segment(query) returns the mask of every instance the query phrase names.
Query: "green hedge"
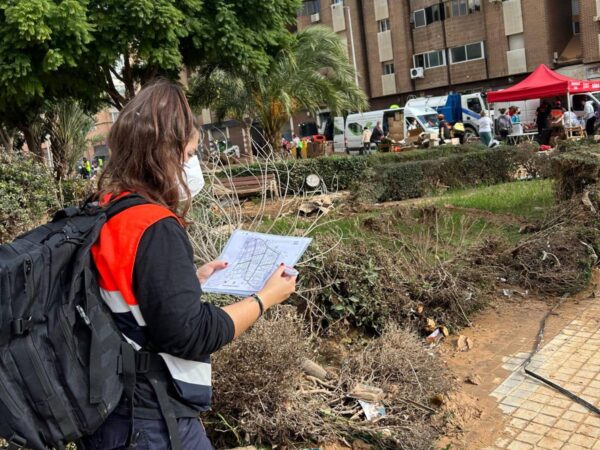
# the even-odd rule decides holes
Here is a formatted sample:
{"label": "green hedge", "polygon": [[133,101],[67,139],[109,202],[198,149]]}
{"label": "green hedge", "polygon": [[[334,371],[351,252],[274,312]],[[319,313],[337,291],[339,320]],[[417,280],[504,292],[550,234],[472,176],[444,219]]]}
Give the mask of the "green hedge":
{"label": "green hedge", "polygon": [[567,200],[578,194],[580,194],[590,185],[597,184],[600,179],[600,146],[596,145],[572,145],[560,148],[563,152],[553,157],[551,161],[553,176],[556,180],[556,190],[558,198],[562,200]]}
{"label": "green hedge", "polygon": [[433,160],[415,161],[375,166],[371,167],[365,180],[356,182],[353,186],[354,194],[361,199],[381,202],[386,201],[396,201],[420,197],[442,188],[472,186],[483,184],[495,184],[510,181],[517,165],[516,158],[517,150],[510,147],[504,147],[491,150],[483,150],[462,154],[458,154]]}
{"label": "green hedge", "polygon": [[461,155],[481,151],[482,147],[478,145],[473,146],[445,146],[428,149],[420,149],[397,153],[378,153],[368,156],[340,156],[336,155],[311,159],[281,161],[267,165],[255,163],[249,166],[234,166],[227,172],[233,176],[240,176],[261,175],[266,171],[270,173],[278,172],[280,176],[280,187],[282,192],[286,190],[290,193],[301,192],[306,175],[317,174],[323,179],[329,190],[345,190],[350,188],[357,179],[364,179],[368,168],[405,162],[437,159],[453,155]]}
{"label": "green hedge", "polygon": [[50,212],[58,207],[58,202],[56,194],[56,188],[53,177],[44,165],[36,162],[31,158],[27,158],[20,155],[13,155],[9,158],[5,155],[0,155],[0,243],[8,242],[18,235],[38,225],[47,219]]}

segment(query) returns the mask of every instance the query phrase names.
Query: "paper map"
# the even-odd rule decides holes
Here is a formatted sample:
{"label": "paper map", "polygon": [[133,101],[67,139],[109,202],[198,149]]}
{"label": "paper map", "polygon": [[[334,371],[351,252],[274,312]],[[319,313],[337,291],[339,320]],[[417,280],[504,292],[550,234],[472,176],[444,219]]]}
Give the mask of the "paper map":
{"label": "paper map", "polygon": [[295,265],[301,257],[312,240],[311,238],[282,236],[237,230],[232,234],[220,256],[219,259],[229,263],[229,267],[214,274],[202,287],[203,291],[209,293],[217,293],[241,296],[247,296],[258,292],[278,266],[282,262],[291,267]]}

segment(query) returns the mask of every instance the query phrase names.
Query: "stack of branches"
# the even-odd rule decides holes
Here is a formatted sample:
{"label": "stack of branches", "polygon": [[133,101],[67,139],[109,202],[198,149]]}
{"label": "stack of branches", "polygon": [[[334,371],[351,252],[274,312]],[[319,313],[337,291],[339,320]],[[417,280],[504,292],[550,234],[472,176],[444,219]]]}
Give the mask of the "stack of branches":
{"label": "stack of branches", "polygon": [[[315,346],[309,344],[300,318],[284,308],[274,315],[259,323],[248,333],[217,354],[214,361],[216,375],[214,412],[208,419],[209,428],[220,433],[212,438],[220,445],[243,445],[249,443],[285,445],[297,443],[318,443],[344,442],[348,444],[358,438],[382,448],[395,449],[428,449],[440,433],[431,417],[437,414],[430,401],[450,391],[451,384],[437,358],[427,352],[417,337],[395,326],[386,329],[381,336],[348,356],[344,367],[323,369],[315,363],[307,363],[307,357],[315,355]],[[376,400],[386,408],[386,416],[369,422],[357,400],[364,385],[372,386]]]}
{"label": "stack of branches", "polygon": [[[235,160],[235,165],[228,159],[219,154],[213,155],[205,147],[201,152],[207,156],[203,161],[203,170],[206,186],[194,200],[191,212],[191,224],[189,231],[196,258],[200,261],[210,261],[218,256],[224,244],[235,229],[241,229],[269,233],[276,229],[279,234],[306,236],[318,227],[323,226],[328,222],[321,213],[310,217],[303,216],[298,206],[316,195],[308,192],[294,192],[288,186],[291,174],[294,169],[295,161],[275,152],[264,139],[251,142],[251,146],[262,157],[256,158]],[[244,168],[261,183],[255,194],[251,196],[245,195],[237,191],[234,181],[237,173],[245,173]],[[254,205],[251,216],[244,212],[244,202],[250,202]],[[260,130],[254,130],[253,134],[260,134]],[[269,181],[274,177],[274,183]],[[277,190],[271,189],[277,185]],[[228,188],[222,189],[225,184]]]}
{"label": "stack of branches", "polygon": [[598,262],[600,247],[599,214],[598,189],[592,189],[571,200],[559,204],[548,213],[546,217],[533,227],[534,233],[528,235],[515,247],[502,253],[498,259],[505,272],[505,276],[512,282],[541,293],[552,295],[571,295],[581,291],[587,286],[591,277],[591,270]]}

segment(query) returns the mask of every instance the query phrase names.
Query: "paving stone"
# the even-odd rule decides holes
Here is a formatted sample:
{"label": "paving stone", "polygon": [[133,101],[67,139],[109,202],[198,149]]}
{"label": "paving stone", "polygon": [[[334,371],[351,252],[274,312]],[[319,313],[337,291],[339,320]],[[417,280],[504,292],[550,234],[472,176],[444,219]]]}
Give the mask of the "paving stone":
{"label": "paving stone", "polygon": [[541,411],[543,414],[554,417],[559,417],[563,414],[564,410],[560,408],[551,406],[544,406]]}
{"label": "paving stone", "polygon": [[587,449],[592,448],[596,441],[596,439],[591,437],[579,434],[573,434],[567,443],[572,444],[579,445]]}
{"label": "paving stone", "polygon": [[513,441],[507,448],[507,450],[527,450],[535,448],[531,445],[526,443],[515,441]]}
{"label": "paving stone", "polygon": [[564,444],[564,442],[560,440],[550,437],[545,437],[537,443],[537,447],[543,449],[553,450],[557,450],[561,448]]}
{"label": "paving stone", "polygon": [[554,424],[558,419],[553,417],[542,414],[538,414],[535,418],[532,419],[533,422],[548,426],[550,427],[554,425]]}
{"label": "paving stone", "polygon": [[582,422],[585,417],[585,414],[569,410],[563,414],[562,419],[565,419],[570,421],[579,422],[577,423]]}
{"label": "paving stone", "polygon": [[544,436],[550,428],[550,427],[536,423],[531,422],[525,427],[524,431]]}
{"label": "paving stone", "polygon": [[512,419],[511,418],[510,425],[516,429],[522,430],[523,429],[528,425],[528,421],[520,418],[516,418],[516,417]]}
{"label": "paving stone", "polygon": [[552,437],[556,439],[560,440],[563,442],[567,442],[572,433],[559,429],[553,427],[547,432],[546,436]]}
{"label": "paving stone", "polygon": [[559,419],[554,425],[553,427],[559,429],[570,432],[574,432],[578,427],[578,423],[576,422],[568,421],[570,420]]}
{"label": "paving stone", "polygon": [[517,441],[523,442],[534,445],[540,440],[543,436],[539,434],[527,432],[528,431],[523,431],[518,435],[517,436]]}
{"label": "paving stone", "polygon": [[597,439],[600,435],[600,428],[590,425],[584,423],[577,429],[577,433]]}

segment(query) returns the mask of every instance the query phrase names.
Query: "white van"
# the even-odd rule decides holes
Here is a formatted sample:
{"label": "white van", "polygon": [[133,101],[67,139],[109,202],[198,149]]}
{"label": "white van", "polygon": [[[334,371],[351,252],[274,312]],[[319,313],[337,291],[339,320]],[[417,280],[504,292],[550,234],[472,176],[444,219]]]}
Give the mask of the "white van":
{"label": "white van", "polygon": [[409,122],[413,122],[422,132],[431,133],[437,133],[439,129],[438,127],[437,112],[431,108],[396,108],[390,109],[373,111],[348,115],[344,124],[343,118],[337,116],[334,120],[334,148],[336,152],[361,150],[362,144],[362,134],[365,127],[372,129],[376,126],[377,122],[381,123],[384,135],[388,135],[388,121],[392,118],[396,119],[399,117],[403,124],[403,131],[402,136],[407,137]]}

